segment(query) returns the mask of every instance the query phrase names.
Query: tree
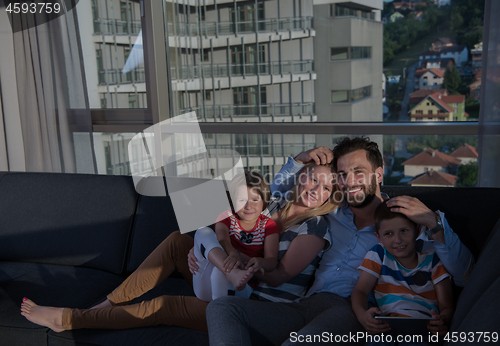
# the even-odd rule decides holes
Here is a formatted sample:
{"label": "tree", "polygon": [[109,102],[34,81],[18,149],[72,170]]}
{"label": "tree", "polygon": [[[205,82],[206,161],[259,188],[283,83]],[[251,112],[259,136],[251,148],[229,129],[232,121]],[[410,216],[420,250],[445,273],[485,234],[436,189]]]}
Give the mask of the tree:
{"label": "tree", "polygon": [[458,174],[458,178],[457,187],[472,187],[476,185],[478,181],[478,162],[470,162],[459,166],[457,176]]}
{"label": "tree", "polygon": [[461,80],[458,71],[454,65],[452,69],[451,70],[448,66],[446,69],[444,76],[443,84],[444,88],[448,90],[450,94],[459,94],[458,89],[459,91]]}
{"label": "tree", "polygon": [[464,22],[464,20],[460,13],[458,12],[453,12],[451,16],[450,25],[450,26],[453,31],[458,31],[462,26]]}

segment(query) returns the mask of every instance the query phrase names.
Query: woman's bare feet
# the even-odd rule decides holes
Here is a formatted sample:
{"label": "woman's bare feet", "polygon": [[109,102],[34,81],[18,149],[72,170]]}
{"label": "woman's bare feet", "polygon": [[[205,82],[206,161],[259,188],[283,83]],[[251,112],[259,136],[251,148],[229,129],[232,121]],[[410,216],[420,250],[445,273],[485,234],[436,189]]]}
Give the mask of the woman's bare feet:
{"label": "woman's bare feet", "polygon": [[61,332],[65,330],[62,327],[62,317],[64,308],[60,308],[39,306],[30,300],[24,297],[21,307],[21,314],[25,317],[30,321],[36,324],[47,327],[51,329],[56,332]]}
{"label": "woman's bare feet", "polygon": [[90,308],[90,309],[94,309],[107,308],[112,306],[112,305],[107,298],[106,300]]}
{"label": "woman's bare feet", "polygon": [[237,291],[241,291],[245,288],[246,284],[253,276],[254,271],[252,267],[249,268],[245,270],[244,270],[236,268],[231,270],[229,273],[225,273],[228,279],[233,285]]}

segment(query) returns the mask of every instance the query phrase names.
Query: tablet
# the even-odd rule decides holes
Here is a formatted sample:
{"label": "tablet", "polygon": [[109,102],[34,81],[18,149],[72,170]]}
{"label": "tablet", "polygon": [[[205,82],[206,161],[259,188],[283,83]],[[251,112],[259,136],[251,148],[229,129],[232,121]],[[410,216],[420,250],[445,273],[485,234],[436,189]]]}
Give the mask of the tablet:
{"label": "tablet", "polygon": [[391,329],[390,334],[395,335],[428,335],[429,331],[427,327],[428,322],[435,319],[428,317],[419,318],[411,317],[404,317],[382,316],[375,316],[375,318],[384,322],[390,325]]}

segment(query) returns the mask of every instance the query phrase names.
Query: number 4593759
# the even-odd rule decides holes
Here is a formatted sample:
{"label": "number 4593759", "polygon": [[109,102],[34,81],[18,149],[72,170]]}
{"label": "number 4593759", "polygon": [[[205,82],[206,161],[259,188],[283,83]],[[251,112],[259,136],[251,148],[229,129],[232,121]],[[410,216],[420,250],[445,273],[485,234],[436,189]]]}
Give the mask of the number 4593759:
{"label": "number 4593759", "polygon": [[44,13],[48,14],[53,13],[60,13],[61,9],[61,5],[57,2],[51,3],[40,2],[36,3],[29,3],[25,2],[23,3],[10,3],[6,8],[6,12],[17,14],[21,13],[25,14],[30,13],[34,14],[37,13]]}
{"label": "number 4593759", "polygon": [[445,341],[454,343],[459,342],[492,342],[496,343],[499,339],[498,332],[452,332],[446,334],[444,338]]}

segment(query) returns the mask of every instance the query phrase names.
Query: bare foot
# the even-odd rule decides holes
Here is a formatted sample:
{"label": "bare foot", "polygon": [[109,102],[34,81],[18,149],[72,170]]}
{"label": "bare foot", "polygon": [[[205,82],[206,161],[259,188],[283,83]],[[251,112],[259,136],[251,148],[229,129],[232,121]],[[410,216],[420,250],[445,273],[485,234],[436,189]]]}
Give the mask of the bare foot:
{"label": "bare foot", "polygon": [[254,271],[252,267],[248,268],[249,269],[244,270],[236,268],[231,270],[231,272],[227,273],[225,273],[228,279],[233,285],[237,291],[241,291],[245,288],[246,284],[253,276]]}
{"label": "bare foot", "polygon": [[65,330],[62,327],[62,316],[64,308],[60,308],[39,306],[30,300],[24,297],[21,307],[21,314],[25,317],[30,321],[36,324],[47,327],[51,329],[56,332],[61,332]]}
{"label": "bare foot", "polygon": [[112,306],[112,305],[107,298],[106,300],[90,308],[90,309],[94,309],[107,308]]}

